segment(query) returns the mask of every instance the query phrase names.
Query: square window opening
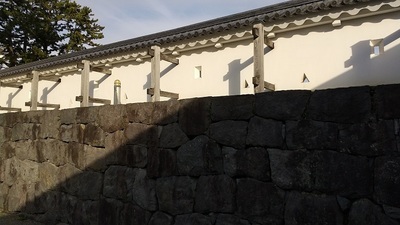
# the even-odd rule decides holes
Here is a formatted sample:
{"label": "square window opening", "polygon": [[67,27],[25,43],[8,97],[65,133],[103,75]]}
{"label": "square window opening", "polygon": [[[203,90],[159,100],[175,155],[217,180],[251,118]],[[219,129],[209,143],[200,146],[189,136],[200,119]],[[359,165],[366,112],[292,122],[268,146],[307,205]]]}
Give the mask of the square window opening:
{"label": "square window opening", "polygon": [[202,66],[195,66],[194,71],[194,78],[197,79],[201,79],[202,77]]}

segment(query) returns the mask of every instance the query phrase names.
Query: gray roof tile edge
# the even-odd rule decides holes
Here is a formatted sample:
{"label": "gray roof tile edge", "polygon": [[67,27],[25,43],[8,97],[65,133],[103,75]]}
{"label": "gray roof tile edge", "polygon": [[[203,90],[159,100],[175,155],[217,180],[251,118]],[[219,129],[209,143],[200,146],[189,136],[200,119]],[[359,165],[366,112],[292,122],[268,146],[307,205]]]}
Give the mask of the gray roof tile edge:
{"label": "gray roof tile edge", "polygon": [[239,13],[206,21],[157,33],[152,34],[130,39],[100,46],[80,51],[62,55],[13,67],[0,70],[0,78],[41,69],[58,65],[72,63],[85,59],[97,58],[113,54],[146,48],[157,43],[161,44],[177,42],[177,41],[219,32],[248,26],[258,22],[269,22],[299,15],[303,15],[311,13],[338,7],[365,2],[374,1],[378,0],[293,0],[260,8]]}

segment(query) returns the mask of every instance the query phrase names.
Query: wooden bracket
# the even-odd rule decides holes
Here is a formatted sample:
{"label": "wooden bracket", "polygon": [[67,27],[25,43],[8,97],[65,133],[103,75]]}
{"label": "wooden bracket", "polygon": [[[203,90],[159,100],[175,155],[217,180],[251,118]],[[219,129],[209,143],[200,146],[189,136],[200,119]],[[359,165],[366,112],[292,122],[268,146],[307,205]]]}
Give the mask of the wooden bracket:
{"label": "wooden bracket", "polygon": [[0,110],[5,111],[14,111],[19,112],[22,110],[19,108],[5,107],[1,107],[0,105]]}
{"label": "wooden bracket", "polygon": [[274,49],[274,42],[272,41],[267,37],[265,37],[264,40],[265,45],[267,45],[270,49]]}
{"label": "wooden bracket", "polygon": [[7,83],[0,82],[0,86],[3,87],[8,87],[12,88],[23,89],[23,85],[19,84]]}
{"label": "wooden bracket", "polygon": [[[179,59],[177,59],[175,58],[161,53],[160,56],[161,60],[163,60],[171,63],[174,64],[178,65],[179,63]],[[148,55],[151,55],[149,56],[154,57],[154,51],[153,49],[149,49],[148,51]]]}
{"label": "wooden bracket", "polygon": [[[108,75],[111,75],[112,73],[112,71],[110,69],[106,68],[98,67],[90,66],[90,70],[93,71],[101,73]],[[78,69],[84,69],[84,63],[78,63],[77,66]]]}
{"label": "wooden bracket", "polygon": [[[271,91],[275,91],[275,84],[274,84],[264,81],[264,88]],[[253,85],[254,85],[258,86],[260,83],[258,77],[253,77]]]}
{"label": "wooden bracket", "polygon": [[[41,103],[37,103],[37,107],[46,107],[51,108],[58,109],[60,108],[60,104],[51,104]],[[31,102],[25,102],[25,106],[32,106]]]}
{"label": "wooden bracket", "polygon": [[[174,99],[179,99],[179,94],[165,91],[160,91],[160,96],[165,97],[166,97]],[[147,90],[147,94],[152,96],[153,94],[154,96],[154,88],[150,88],[148,89]]]}
{"label": "wooden bracket", "polygon": [[[93,98],[89,96],[89,102],[94,103],[104,104],[107,105],[111,104],[111,100],[97,98]],[[83,101],[83,97],[81,96],[76,96],[76,101],[82,102]]]}
{"label": "wooden bracket", "polygon": [[[50,81],[59,83],[61,82],[61,78],[60,78],[56,76],[39,76],[39,81],[44,80],[46,81]],[[26,76],[28,77],[26,78],[33,79],[33,74],[30,74]]]}

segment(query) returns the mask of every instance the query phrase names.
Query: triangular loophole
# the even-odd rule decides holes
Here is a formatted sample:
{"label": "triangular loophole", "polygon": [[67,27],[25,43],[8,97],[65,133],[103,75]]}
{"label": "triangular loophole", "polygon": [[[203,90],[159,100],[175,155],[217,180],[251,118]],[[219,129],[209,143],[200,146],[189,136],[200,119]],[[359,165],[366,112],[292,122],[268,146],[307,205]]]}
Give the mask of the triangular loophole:
{"label": "triangular loophole", "polygon": [[302,83],[309,83],[310,81],[304,72],[303,77]]}

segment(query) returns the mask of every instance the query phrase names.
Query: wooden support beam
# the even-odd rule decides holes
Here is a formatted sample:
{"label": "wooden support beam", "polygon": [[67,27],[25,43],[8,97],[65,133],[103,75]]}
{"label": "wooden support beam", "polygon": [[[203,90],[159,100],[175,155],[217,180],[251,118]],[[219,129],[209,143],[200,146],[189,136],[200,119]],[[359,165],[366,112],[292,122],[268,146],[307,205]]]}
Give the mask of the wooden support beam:
{"label": "wooden support beam", "polygon": [[[44,107],[58,109],[60,108],[60,104],[55,104],[39,103],[38,102],[36,103],[37,107]],[[30,102],[25,102],[25,106],[31,106],[32,109],[32,103]]]}
{"label": "wooden support beam", "polygon": [[40,76],[39,79],[40,80],[52,81],[53,82],[61,83],[61,78],[57,77],[46,77]]}
{"label": "wooden support beam", "polygon": [[[259,80],[264,81],[264,25],[260,23],[254,25],[252,31],[253,36],[254,52],[254,57],[253,55],[254,61],[254,78],[258,79]],[[254,91],[255,93],[259,93],[264,91],[264,82],[258,82],[258,84],[254,84]]]}
{"label": "wooden support beam", "polygon": [[[160,89],[160,96],[169,98],[174,99],[179,99],[179,94],[165,91],[161,91]],[[152,96],[153,94],[154,96],[154,90],[153,88],[149,88],[148,90],[147,88],[147,94]]]}
{"label": "wooden support beam", "polygon": [[[275,84],[274,84],[264,81],[264,88],[271,91],[275,91]],[[255,86],[259,85],[259,79],[257,77],[253,77],[253,83]]]}
{"label": "wooden support beam", "polygon": [[[179,63],[179,59],[177,59],[173,57],[160,53],[160,59],[171,63],[174,64],[178,65]],[[154,57],[154,51],[153,49],[149,49],[148,51],[148,55],[151,55],[149,56]]]}
{"label": "wooden support beam", "polygon": [[270,49],[274,49],[274,42],[272,41],[267,37],[265,37],[264,40],[265,45],[267,45]]}
{"label": "wooden support beam", "polygon": [[[108,105],[111,104],[111,100],[97,98],[93,98],[89,96],[89,102],[92,103],[96,103]],[[80,101],[80,103],[83,99],[83,97],[81,96],[77,96],[76,99],[76,101]]]}
{"label": "wooden support beam", "polygon": [[90,65],[90,61],[86,60],[84,60],[82,61],[83,67],[81,73],[81,94],[82,98],[80,106],[83,107],[88,107],[89,105],[89,83]]}
{"label": "wooden support beam", "polygon": [[[38,92],[39,76],[39,72],[37,71],[33,71],[32,73],[31,90],[31,96],[30,105],[30,110],[37,110],[38,104]],[[27,104],[26,106],[28,106]]]}
{"label": "wooden support beam", "polygon": [[22,110],[19,108],[5,107],[1,107],[0,105],[0,110],[3,111],[14,111],[19,112]]}
{"label": "wooden support beam", "polygon": [[153,90],[152,100],[153,102],[160,101],[160,55],[160,46],[156,45],[154,46],[152,46],[153,54],[152,58],[151,59],[151,87]]}
{"label": "wooden support beam", "polygon": [[[99,67],[95,67],[90,65],[90,71],[93,71],[101,73],[108,75],[111,75],[112,73],[112,71],[108,68]],[[84,69],[84,63],[78,63],[77,66],[78,69]]]}
{"label": "wooden support beam", "polygon": [[0,82],[0,86],[3,87],[8,87],[12,88],[23,89],[23,85],[21,84],[6,83]]}

